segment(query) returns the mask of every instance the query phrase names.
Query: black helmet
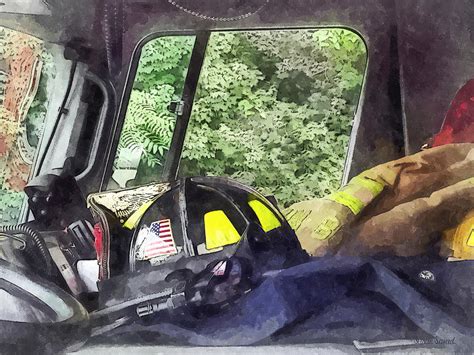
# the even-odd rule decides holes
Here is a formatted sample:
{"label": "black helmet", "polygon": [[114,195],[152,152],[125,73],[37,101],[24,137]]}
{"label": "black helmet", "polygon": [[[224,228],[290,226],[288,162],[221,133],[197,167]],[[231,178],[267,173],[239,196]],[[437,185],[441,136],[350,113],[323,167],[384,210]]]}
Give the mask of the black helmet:
{"label": "black helmet", "polygon": [[[259,283],[265,272],[288,267],[306,261],[307,255],[302,249],[295,234],[277,207],[256,191],[231,179],[216,177],[192,177],[161,185],[146,185],[160,193],[144,198],[143,191],[133,197],[135,189],[126,190],[130,200],[140,197],[140,207],[131,209],[126,213],[114,211],[115,216],[121,213],[122,217],[111,221],[109,209],[107,223],[110,229],[110,243],[100,243],[102,247],[108,244],[111,249],[122,249],[128,243],[128,255],[112,250],[109,257],[110,278],[101,281],[101,308],[121,309],[120,304],[137,306],[132,300],[150,299],[149,295],[159,295],[168,300],[167,306],[152,306],[148,301],[137,307],[140,316],[169,307],[170,294],[181,294],[180,298],[174,297],[174,308],[184,305],[202,309],[226,303],[249,291]],[[164,288],[171,291],[163,294]],[[121,191],[121,202],[125,200]],[[95,198],[96,205],[100,199]],[[117,294],[123,295],[119,300]]]}
{"label": "black helmet", "polygon": [[259,193],[249,187],[227,178],[209,177],[195,177],[181,179],[151,205],[143,215],[137,228],[135,229],[130,248],[130,270],[134,271],[150,265],[158,265],[176,260],[182,257],[197,257],[208,254],[227,255],[234,254],[243,238],[247,240],[254,251],[268,249],[273,254],[281,254],[280,265],[273,265],[281,268],[295,263],[293,256],[300,247],[294,232],[278,209]]}

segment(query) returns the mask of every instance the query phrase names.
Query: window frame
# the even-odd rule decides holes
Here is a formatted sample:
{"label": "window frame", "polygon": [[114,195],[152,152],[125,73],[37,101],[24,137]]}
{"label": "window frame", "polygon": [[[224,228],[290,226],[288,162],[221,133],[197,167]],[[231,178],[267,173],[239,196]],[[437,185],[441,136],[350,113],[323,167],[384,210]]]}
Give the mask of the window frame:
{"label": "window frame", "polygon": [[[308,30],[341,29],[347,30],[355,34],[361,39],[366,51],[366,58],[362,81],[361,89],[353,115],[352,126],[346,153],[344,165],[344,169],[342,173],[341,185],[346,184],[350,176],[351,166],[356,144],[357,136],[360,126],[362,109],[364,104],[367,78],[370,59],[368,43],[360,31],[350,26],[338,25],[330,26],[326,25],[322,26],[313,26],[263,27],[253,27],[231,28],[221,29],[217,28],[213,29],[182,31],[162,31],[151,33],[143,37],[136,45],[132,53],[129,64],[115,122],[113,126],[112,137],[108,146],[106,164],[100,186],[100,191],[105,190],[113,174],[113,165],[127,112],[131,94],[135,80],[143,48],[148,42],[160,37],[183,36],[196,36],[200,33],[207,33],[209,38],[214,32],[270,31],[299,30]],[[176,125],[173,131],[173,138],[164,163],[164,167],[169,166],[169,169],[163,169],[161,176],[157,176],[157,182],[169,181],[178,178],[179,168],[179,163],[184,146],[184,142],[179,151],[172,145],[175,134],[185,138],[189,120],[179,133],[176,133]],[[177,154],[177,157],[173,156],[173,160],[177,160],[178,164],[170,164],[171,154]]]}

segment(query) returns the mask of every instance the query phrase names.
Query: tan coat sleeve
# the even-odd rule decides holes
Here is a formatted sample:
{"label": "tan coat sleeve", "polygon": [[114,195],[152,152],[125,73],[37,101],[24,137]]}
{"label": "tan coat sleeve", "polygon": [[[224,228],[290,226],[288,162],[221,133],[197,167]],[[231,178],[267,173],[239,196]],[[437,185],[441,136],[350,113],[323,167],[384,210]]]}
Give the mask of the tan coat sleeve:
{"label": "tan coat sleeve", "polygon": [[474,176],[474,144],[454,144],[434,148],[371,168],[354,178],[337,192],[327,198],[305,201],[292,205],[285,212],[303,247],[312,255],[319,256],[336,252],[342,246],[338,253],[359,255],[387,251],[402,255],[413,255],[424,251],[433,241],[433,233],[455,226],[474,206],[471,178]]}
{"label": "tan coat sleeve", "polygon": [[350,255],[368,255],[380,252],[386,252],[401,256],[410,256],[424,253],[439,237],[439,233],[460,223],[465,216],[474,208],[474,177],[454,184],[432,192],[430,196],[417,198],[400,204],[385,212],[377,215],[362,223],[355,224],[351,229],[346,231],[339,254]]}

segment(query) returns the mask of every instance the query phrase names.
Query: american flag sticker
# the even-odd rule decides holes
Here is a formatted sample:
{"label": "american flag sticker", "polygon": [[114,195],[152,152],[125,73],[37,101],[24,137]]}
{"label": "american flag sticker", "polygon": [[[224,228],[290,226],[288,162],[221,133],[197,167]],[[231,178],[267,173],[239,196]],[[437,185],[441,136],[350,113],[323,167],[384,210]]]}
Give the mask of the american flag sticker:
{"label": "american flag sticker", "polygon": [[174,255],[178,253],[174,240],[171,227],[171,223],[169,219],[152,222],[149,227],[143,227],[139,232],[137,239],[137,250],[136,255],[138,260],[148,260],[160,256],[167,256]]}

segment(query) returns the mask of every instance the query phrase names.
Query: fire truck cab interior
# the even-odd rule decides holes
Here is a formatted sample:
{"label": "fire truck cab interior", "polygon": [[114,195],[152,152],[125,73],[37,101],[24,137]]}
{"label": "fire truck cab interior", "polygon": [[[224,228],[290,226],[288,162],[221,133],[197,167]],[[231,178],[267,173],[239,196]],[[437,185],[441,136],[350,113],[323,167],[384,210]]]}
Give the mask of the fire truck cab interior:
{"label": "fire truck cab interior", "polygon": [[[299,199],[323,196],[366,169],[419,151],[441,128],[447,111],[458,90],[474,76],[474,4],[467,0],[440,1],[424,0],[227,0],[223,1],[161,0],[39,0],[17,1],[0,1],[0,35],[14,40],[0,49],[0,83],[1,105],[0,159],[5,159],[3,180],[5,200],[1,219],[2,232],[28,233],[34,242],[37,261],[49,250],[78,273],[88,273],[81,260],[95,260],[94,223],[86,202],[87,195],[101,191],[130,188],[153,182],[168,182],[194,175],[223,175],[250,184],[265,195],[275,195],[280,210]],[[15,282],[21,282],[43,302],[54,304],[58,308],[36,317],[61,326],[47,327],[39,333],[59,340],[64,334],[64,342],[48,350],[64,349],[68,344],[86,341],[92,329],[71,325],[70,314],[87,318],[97,303],[95,285],[75,285],[67,271],[61,270],[48,259],[27,264],[30,270],[16,274],[5,260],[19,259],[12,264],[25,265],[17,251],[6,248],[1,255],[2,290],[10,295],[16,293]],[[322,154],[296,161],[290,153],[319,140]],[[312,349],[354,352],[353,339],[340,339],[340,344],[314,345]],[[2,338],[35,333],[34,324],[26,330],[13,327]],[[291,136],[280,135],[278,129],[309,136],[295,147]],[[284,118],[307,116],[316,117],[314,122],[289,123]],[[5,133],[22,126],[26,127],[13,140]],[[231,120],[234,108],[238,108],[242,121]],[[57,285],[57,291],[43,291],[51,281]],[[45,282],[34,272],[45,269]],[[259,142],[273,139],[275,143],[261,147]],[[28,309],[12,301],[11,309]],[[271,191],[280,179],[288,182]],[[252,123],[257,121],[266,122],[265,129]],[[308,192],[314,184],[319,190],[313,195]],[[36,38],[27,45],[24,35]],[[319,47],[310,47],[309,41],[316,41]],[[1,313],[3,320],[15,316]],[[126,336],[125,345],[135,340]],[[275,344],[274,351],[286,351]],[[14,88],[12,77],[20,82]],[[272,138],[269,127],[278,135]],[[284,177],[273,177],[279,171]],[[288,160],[279,159],[287,153]]]}

